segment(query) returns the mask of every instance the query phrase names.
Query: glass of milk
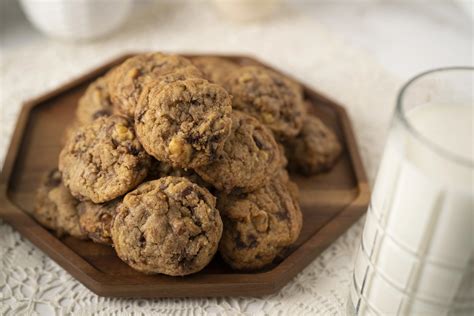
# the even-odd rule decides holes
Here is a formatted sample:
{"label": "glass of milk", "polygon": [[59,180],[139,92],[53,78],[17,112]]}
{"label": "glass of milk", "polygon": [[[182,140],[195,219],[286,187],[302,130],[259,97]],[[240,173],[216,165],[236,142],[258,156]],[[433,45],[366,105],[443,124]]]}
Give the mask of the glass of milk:
{"label": "glass of milk", "polygon": [[348,315],[474,315],[474,115],[474,68],[459,67],[434,70],[415,77],[403,87],[398,97],[396,110],[375,185],[355,263],[348,305]]}

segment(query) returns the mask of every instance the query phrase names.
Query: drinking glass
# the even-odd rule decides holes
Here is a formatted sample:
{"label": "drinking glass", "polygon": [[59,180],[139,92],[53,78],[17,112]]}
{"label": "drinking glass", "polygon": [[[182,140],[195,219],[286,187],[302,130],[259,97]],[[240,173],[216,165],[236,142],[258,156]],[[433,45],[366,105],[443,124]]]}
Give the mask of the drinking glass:
{"label": "drinking glass", "polygon": [[473,237],[474,219],[473,199],[474,183],[474,116],[473,111],[474,97],[474,68],[454,67],[428,71],[417,76],[404,85],[398,96],[395,113],[372,195],[360,244],[356,257],[347,309],[348,315],[474,315],[474,241]]}

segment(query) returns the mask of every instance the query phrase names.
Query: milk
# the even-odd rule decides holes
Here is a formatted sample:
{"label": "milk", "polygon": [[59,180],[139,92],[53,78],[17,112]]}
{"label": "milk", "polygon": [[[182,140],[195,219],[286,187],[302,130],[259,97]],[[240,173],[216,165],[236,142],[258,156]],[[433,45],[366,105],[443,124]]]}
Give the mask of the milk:
{"label": "milk", "polygon": [[400,117],[396,119],[387,143],[369,208],[360,248],[357,255],[353,278],[354,286],[351,290],[351,301],[359,315],[445,315],[474,310],[473,272],[474,268],[474,193],[474,169],[471,164],[474,156],[474,115],[472,105],[451,105],[426,103],[405,113],[407,124]]}

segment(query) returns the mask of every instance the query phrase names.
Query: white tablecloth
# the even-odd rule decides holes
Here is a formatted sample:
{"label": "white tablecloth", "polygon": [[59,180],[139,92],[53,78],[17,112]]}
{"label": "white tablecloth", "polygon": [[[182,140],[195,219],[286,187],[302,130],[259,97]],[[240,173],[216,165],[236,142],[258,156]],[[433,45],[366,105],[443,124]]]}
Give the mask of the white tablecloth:
{"label": "white tablecloth", "polygon": [[[51,89],[99,64],[127,51],[158,50],[177,52],[213,52],[251,54],[291,74],[344,105],[349,112],[369,179],[373,181],[400,82],[375,63],[371,57],[352,48],[305,15],[303,7],[298,10],[287,9],[286,16],[278,16],[267,22],[244,25],[223,21],[210,9],[202,5],[186,6],[162,5],[135,11],[130,21],[119,33],[102,40],[85,44],[73,44],[43,39],[26,43],[16,50],[2,48],[0,70],[0,160],[3,161],[22,101]],[[0,219],[0,314],[18,315],[39,313],[48,315],[54,311],[59,314],[118,314],[134,312],[138,314],[158,313],[187,314],[251,314],[344,315],[350,281],[353,255],[358,244],[362,222],[355,225],[277,294],[259,298],[174,299],[140,300],[111,299],[96,296]]]}

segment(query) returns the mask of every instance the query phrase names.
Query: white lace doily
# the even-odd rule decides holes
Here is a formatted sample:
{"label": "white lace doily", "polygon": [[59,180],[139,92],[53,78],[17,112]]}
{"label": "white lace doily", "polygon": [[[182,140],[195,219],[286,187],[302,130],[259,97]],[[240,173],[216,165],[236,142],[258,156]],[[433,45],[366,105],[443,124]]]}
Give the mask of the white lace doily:
{"label": "white lace doily", "polygon": [[[156,6],[153,10],[136,10],[129,23],[118,33],[108,38],[92,43],[76,45],[46,39],[25,44],[19,49],[1,51],[0,81],[0,156],[2,164],[22,101],[45,92],[106,61],[127,51],[156,50],[183,52],[214,52],[251,54],[291,74],[346,106],[352,121],[368,176],[372,183],[381,153],[399,82],[389,75],[368,56],[349,47],[322,28],[317,22],[305,17],[303,10],[290,12],[284,17],[278,17],[264,24],[237,25],[222,20],[209,8],[198,4],[185,7]],[[353,253],[358,244],[362,223],[355,225],[277,294],[259,298],[169,299],[146,300],[113,299],[96,296],[6,224],[0,221],[0,314],[15,315],[40,313],[46,315],[55,314],[148,314],[152,313],[191,314],[241,314],[344,315],[351,274]]]}

